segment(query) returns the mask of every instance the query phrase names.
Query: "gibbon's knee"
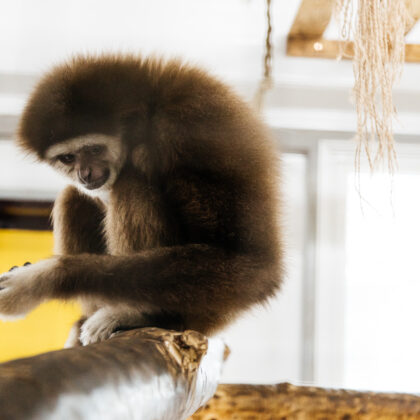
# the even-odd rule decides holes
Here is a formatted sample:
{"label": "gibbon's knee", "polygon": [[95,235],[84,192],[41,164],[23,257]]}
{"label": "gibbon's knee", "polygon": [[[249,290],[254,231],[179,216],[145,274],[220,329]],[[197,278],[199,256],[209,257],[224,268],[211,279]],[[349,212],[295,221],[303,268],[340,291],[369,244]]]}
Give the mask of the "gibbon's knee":
{"label": "gibbon's knee", "polygon": [[75,187],[69,186],[59,195],[55,202],[53,210],[54,248],[55,254],[103,253],[106,251],[105,239],[103,235],[103,221],[105,214],[105,209],[102,203],[98,199],[90,197],[80,191]]}

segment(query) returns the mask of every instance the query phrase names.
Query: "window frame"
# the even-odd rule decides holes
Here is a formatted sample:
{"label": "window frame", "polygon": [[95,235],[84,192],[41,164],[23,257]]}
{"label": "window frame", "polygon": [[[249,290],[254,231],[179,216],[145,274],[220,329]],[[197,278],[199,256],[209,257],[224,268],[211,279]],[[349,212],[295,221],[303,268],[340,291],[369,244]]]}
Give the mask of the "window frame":
{"label": "window frame", "polygon": [[[342,148],[334,148],[334,141],[341,144],[344,140],[348,142],[348,153],[355,153],[355,144],[351,142],[354,135],[349,131],[307,130],[273,127],[273,134],[281,152],[300,153],[306,156],[307,162],[306,185],[307,201],[305,234],[304,269],[302,305],[302,340],[303,344],[301,366],[303,382],[326,386],[342,386],[344,371],[344,340],[343,329],[345,312],[341,310],[344,299],[344,282],[333,281],[338,277],[345,278],[343,256],[334,259],[334,267],[329,274],[323,261],[332,260],[331,255],[326,250],[325,244],[334,241],[337,245],[337,217],[345,216],[345,197],[344,190],[340,199],[334,201],[340,205],[328,208],[322,197],[325,190],[329,188],[327,183],[331,178],[321,171],[328,153],[334,155],[342,153]],[[394,137],[397,143],[419,145],[418,137],[411,134],[398,134]],[[345,236],[342,231],[341,237],[343,250],[345,243]],[[331,307],[329,302],[335,298],[335,304]],[[334,227],[331,229],[331,221],[335,219]],[[345,229],[344,219],[341,228]]]}

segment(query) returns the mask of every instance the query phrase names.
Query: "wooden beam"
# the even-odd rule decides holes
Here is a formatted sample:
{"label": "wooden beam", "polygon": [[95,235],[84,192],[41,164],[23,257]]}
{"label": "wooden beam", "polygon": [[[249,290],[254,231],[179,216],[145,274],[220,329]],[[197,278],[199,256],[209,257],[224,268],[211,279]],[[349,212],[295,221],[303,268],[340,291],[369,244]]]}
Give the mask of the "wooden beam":
{"label": "wooden beam", "polygon": [[406,44],[405,49],[405,61],[408,62],[420,62],[420,44]]}
{"label": "wooden beam", "polygon": [[302,57],[323,58],[336,59],[342,51],[344,58],[352,58],[353,54],[353,44],[349,43],[345,44],[344,42],[332,40],[327,40],[319,37],[310,39],[298,38],[289,38],[287,44],[287,55],[291,56]]}
{"label": "wooden beam", "polygon": [[304,386],[296,386],[285,383],[277,385],[219,385],[215,395],[205,406],[190,418],[190,420],[224,420],[228,419],[247,420],[255,419],[262,420],[311,419],[335,420],[339,419],[348,420],[355,419],[359,420],[392,419],[418,420],[420,416],[420,395],[362,392],[343,390],[335,390]]}
{"label": "wooden beam", "polygon": [[420,18],[420,0],[406,0],[406,5],[408,13],[412,16],[412,20],[406,24],[405,34],[408,34],[415,25]]}
{"label": "wooden beam", "polygon": [[335,2],[334,0],[302,0],[301,4],[298,11],[289,33],[289,37],[294,38],[317,38],[322,36],[331,18],[333,9]]}
{"label": "wooden beam", "polygon": [[[327,40],[322,38],[310,39],[302,39],[297,38],[293,39],[289,39],[287,43],[287,55],[291,56],[317,58],[336,59],[340,54],[343,48],[342,58],[351,59],[353,56],[353,44],[350,42],[346,44],[340,41],[332,40]],[[420,62],[420,44],[406,44],[405,49],[405,62]]]}
{"label": "wooden beam", "polygon": [[[335,0],[302,0],[297,14],[288,35],[286,51],[287,55],[299,57],[325,58],[334,59],[341,55],[344,58],[353,58],[353,46],[351,42],[345,44],[341,41],[324,39],[323,35],[332,16]],[[413,18],[407,25],[406,30],[406,34],[411,30],[420,18],[420,0],[406,0],[408,11]],[[406,44],[405,62],[420,62],[420,44]]]}
{"label": "wooden beam", "polygon": [[[289,32],[289,37],[293,38],[297,37],[306,38],[317,38],[322,36],[331,18],[335,0],[302,0],[300,7],[291,28]],[[406,0],[406,5],[409,15],[411,15],[412,19],[407,25],[405,31],[406,35],[412,29],[420,18],[420,0]]]}

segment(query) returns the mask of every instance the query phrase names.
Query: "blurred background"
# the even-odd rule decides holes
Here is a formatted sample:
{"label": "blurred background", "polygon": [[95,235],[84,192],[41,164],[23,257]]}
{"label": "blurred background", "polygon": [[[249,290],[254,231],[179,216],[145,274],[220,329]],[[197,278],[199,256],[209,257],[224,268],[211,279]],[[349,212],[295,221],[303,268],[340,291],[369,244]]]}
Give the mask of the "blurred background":
{"label": "blurred background", "polygon": [[[354,166],[356,118],[351,99],[353,76],[351,61],[286,56],[286,40],[301,0],[272,0],[273,86],[266,94],[263,116],[272,131],[283,157],[282,179],[283,215],[287,273],[282,292],[263,308],[255,309],[220,334],[232,350],[224,372],[223,382],[272,383],[284,381],[360,389],[420,392],[420,256],[420,141],[420,64],[405,64],[403,77],[394,92],[399,121],[395,124],[399,170],[392,176],[378,170],[373,176],[363,158],[358,177]],[[52,238],[48,217],[52,201],[66,182],[49,169],[20,154],[12,142],[17,121],[30,91],[42,73],[58,62],[80,53],[126,52],[180,57],[205,68],[232,86],[245,100],[252,101],[262,76],[266,31],[266,5],[264,0],[71,0],[2,0],[0,8],[0,272],[27,261],[36,261],[52,254]],[[71,324],[78,316],[77,305],[52,302],[39,307],[27,319],[11,323],[0,323],[0,361],[8,360],[62,347]],[[338,39],[338,28],[330,23],[325,38]],[[416,27],[409,33],[410,42],[420,41],[419,32]]]}

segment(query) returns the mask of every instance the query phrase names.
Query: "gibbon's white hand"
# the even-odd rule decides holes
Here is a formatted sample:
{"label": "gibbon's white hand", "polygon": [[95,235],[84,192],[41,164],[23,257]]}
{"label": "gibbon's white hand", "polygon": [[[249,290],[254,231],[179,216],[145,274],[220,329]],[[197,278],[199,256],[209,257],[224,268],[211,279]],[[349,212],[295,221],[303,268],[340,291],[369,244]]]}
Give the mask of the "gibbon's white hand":
{"label": "gibbon's white hand", "polygon": [[18,319],[23,317],[37,306],[44,300],[42,283],[41,279],[44,272],[56,262],[52,259],[44,260],[34,264],[30,264],[20,267],[13,267],[10,271],[0,275],[0,319],[5,320],[9,320]]}

